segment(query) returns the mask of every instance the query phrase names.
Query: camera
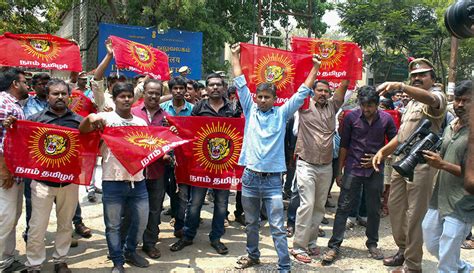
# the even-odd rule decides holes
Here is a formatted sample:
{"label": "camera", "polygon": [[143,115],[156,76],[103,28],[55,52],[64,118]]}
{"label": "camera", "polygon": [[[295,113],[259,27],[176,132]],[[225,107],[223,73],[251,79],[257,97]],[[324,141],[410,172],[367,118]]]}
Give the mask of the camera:
{"label": "camera", "polygon": [[415,167],[421,163],[426,163],[422,152],[423,150],[436,151],[440,147],[442,140],[439,136],[430,130],[431,123],[427,118],[421,122],[419,128],[415,130],[405,142],[399,145],[394,153],[397,156],[403,153],[405,156],[400,160],[394,163],[392,166],[401,176],[406,177],[412,182]]}
{"label": "camera", "polygon": [[445,25],[447,29],[451,34],[457,38],[461,39],[474,37],[474,0],[461,0],[448,7],[444,15],[444,19]]}

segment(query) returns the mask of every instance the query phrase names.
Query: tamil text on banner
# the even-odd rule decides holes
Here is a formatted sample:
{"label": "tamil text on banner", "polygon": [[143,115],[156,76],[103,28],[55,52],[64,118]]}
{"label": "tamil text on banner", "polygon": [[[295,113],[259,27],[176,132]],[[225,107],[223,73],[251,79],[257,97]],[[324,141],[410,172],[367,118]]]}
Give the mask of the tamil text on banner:
{"label": "tamil text on banner", "polygon": [[14,176],[25,177],[42,181],[48,181],[62,183],[72,183],[82,185],[89,185],[91,180],[96,161],[100,139],[99,133],[95,132],[86,134],[82,134],[76,129],[59,126],[28,121],[17,121],[12,128],[7,130],[4,146],[4,154],[7,166],[10,171]]}
{"label": "tamil text on banner", "polygon": [[168,58],[167,54],[155,48],[112,35],[108,37],[111,39],[116,63],[118,68],[125,68],[138,73],[146,74],[156,79],[163,80],[170,80]]}
{"label": "tamil text on banner", "polygon": [[255,97],[256,86],[262,83],[273,83],[277,88],[277,99],[274,105],[280,106],[286,102],[297,90],[307,77],[313,66],[312,57],[310,54],[300,54],[288,51],[273,48],[241,43],[241,62],[242,70],[247,80],[247,84],[253,97]]}
{"label": "tamil text on banner", "polygon": [[347,79],[352,81],[362,79],[363,57],[362,51],[356,43],[332,40],[311,38],[293,37],[291,43],[292,51],[303,54],[316,54],[320,55],[322,59],[318,74],[318,79],[335,80]]}
{"label": "tamil text on banner", "polygon": [[176,126],[180,136],[189,138],[194,137],[197,139],[192,142],[175,149],[176,163],[175,173],[177,183],[182,183],[200,187],[223,189],[235,189],[240,190],[241,186],[241,178],[243,171],[243,167],[237,165],[238,160],[242,146],[244,127],[244,118],[198,117],[167,117],[170,123]]}
{"label": "tamil text on banner", "polygon": [[0,38],[0,64],[2,66],[15,66],[44,69],[49,70],[55,70],[82,71],[82,64],[79,47],[73,42],[66,39],[48,34],[18,34],[4,33]]}
{"label": "tamil text on banner", "polygon": [[121,126],[117,127],[106,127],[101,137],[105,142],[113,154],[130,174],[134,175],[153,162],[164,156],[168,152],[174,148],[184,144],[193,139],[192,137],[189,139],[179,137],[170,131],[168,127],[152,126]]}

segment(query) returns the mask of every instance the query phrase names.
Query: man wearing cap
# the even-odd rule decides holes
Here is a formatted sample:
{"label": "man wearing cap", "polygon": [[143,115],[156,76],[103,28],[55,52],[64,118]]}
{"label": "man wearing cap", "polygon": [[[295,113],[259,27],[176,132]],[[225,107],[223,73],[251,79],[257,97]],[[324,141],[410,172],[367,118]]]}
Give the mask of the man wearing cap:
{"label": "man wearing cap", "polygon": [[185,78],[187,81],[187,77],[190,71],[189,67],[187,66],[183,66],[179,68],[178,72],[179,72],[181,77]]}
{"label": "man wearing cap", "polygon": [[[421,272],[423,236],[421,223],[428,208],[429,201],[431,197],[436,169],[426,164],[418,164],[414,171],[413,181],[408,181],[396,171],[392,173],[391,188],[389,199],[389,206],[392,231],[395,242],[399,248],[398,252],[393,256],[384,259],[384,266],[402,266],[391,272]],[[410,76],[410,86],[400,82],[385,82],[377,88],[381,95],[392,90],[400,89],[413,99],[406,105],[406,111],[402,118],[402,122],[397,135],[375,155],[372,162],[376,171],[384,159],[395,151],[398,145],[403,144],[425,118],[432,122],[431,130],[436,133],[440,131],[445,115],[447,102],[445,96],[442,92],[433,90],[436,76],[431,62],[423,58],[412,60],[409,65]],[[394,163],[401,160],[404,156],[403,154],[394,159]]]}

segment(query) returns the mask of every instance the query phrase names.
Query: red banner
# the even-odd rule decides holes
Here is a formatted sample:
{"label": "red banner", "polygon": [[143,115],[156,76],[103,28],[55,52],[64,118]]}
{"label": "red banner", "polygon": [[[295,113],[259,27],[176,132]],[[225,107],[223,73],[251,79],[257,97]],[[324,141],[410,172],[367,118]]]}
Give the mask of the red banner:
{"label": "red banner", "polygon": [[4,154],[7,166],[10,171],[14,176],[31,178],[31,179],[63,183],[72,183],[82,185],[89,185],[91,180],[96,161],[100,138],[99,133],[95,132],[87,134],[80,134],[78,130],[65,127],[28,121],[17,121],[12,128],[7,130],[4,146]]}
{"label": "red banner", "polygon": [[241,178],[244,167],[237,165],[242,146],[245,121],[241,118],[201,117],[196,117],[167,117],[169,122],[177,127],[180,136],[188,138],[196,137],[197,139],[192,142],[175,149],[176,163],[177,161],[175,172],[177,183],[182,183],[200,187],[222,189],[241,189]]}
{"label": "red banner", "polygon": [[0,61],[0,66],[15,66],[46,69],[49,70],[57,70],[82,71],[82,63],[78,45],[66,39],[48,34],[12,34],[7,32],[0,36]]}
{"label": "red banner", "polygon": [[300,54],[288,51],[273,48],[241,43],[241,64],[243,72],[247,80],[247,84],[251,92],[253,97],[255,97],[256,86],[261,83],[272,83],[276,85],[277,89],[277,97],[276,106],[280,106],[286,102],[298,89],[305,80],[313,66],[312,56],[308,54]]}
{"label": "red banner", "polygon": [[124,68],[138,73],[150,75],[153,78],[161,80],[170,80],[168,57],[167,54],[155,48],[111,35],[109,38],[111,39],[114,52],[115,61],[118,67],[122,69]]}
{"label": "red banner", "polygon": [[82,91],[75,89],[77,90],[73,90],[69,98],[69,103],[68,107],[74,112],[83,117],[85,117],[92,113],[96,113],[97,111],[91,99],[84,95]]}
{"label": "red banner", "polygon": [[192,137],[189,139],[179,137],[170,131],[168,127],[148,126],[121,126],[117,127],[106,127],[101,137],[105,142],[113,154],[130,174],[134,175],[153,162],[164,156],[169,151],[174,148],[189,142],[194,138]]}
{"label": "red banner", "polygon": [[323,79],[332,81],[346,79],[353,81],[362,79],[363,57],[363,53],[356,43],[349,42],[311,38],[293,37],[291,43],[292,51],[303,54],[320,54],[322,61],[318,74],[318,79]]}

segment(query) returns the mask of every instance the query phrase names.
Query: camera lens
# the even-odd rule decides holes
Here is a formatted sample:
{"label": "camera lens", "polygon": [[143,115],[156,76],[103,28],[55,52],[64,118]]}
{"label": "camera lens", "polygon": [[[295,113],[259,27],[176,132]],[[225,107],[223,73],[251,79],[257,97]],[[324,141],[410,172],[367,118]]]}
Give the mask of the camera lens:
{"label": "camera lens", "polygon": [[445,25],[448,31],[454,36],[460,39],[474,37],[474,31],[473,27],[474,19],[474,0],[463,0],[458,2],[457,2],[449,7],[448,8],[445,13],[444,18]]}

